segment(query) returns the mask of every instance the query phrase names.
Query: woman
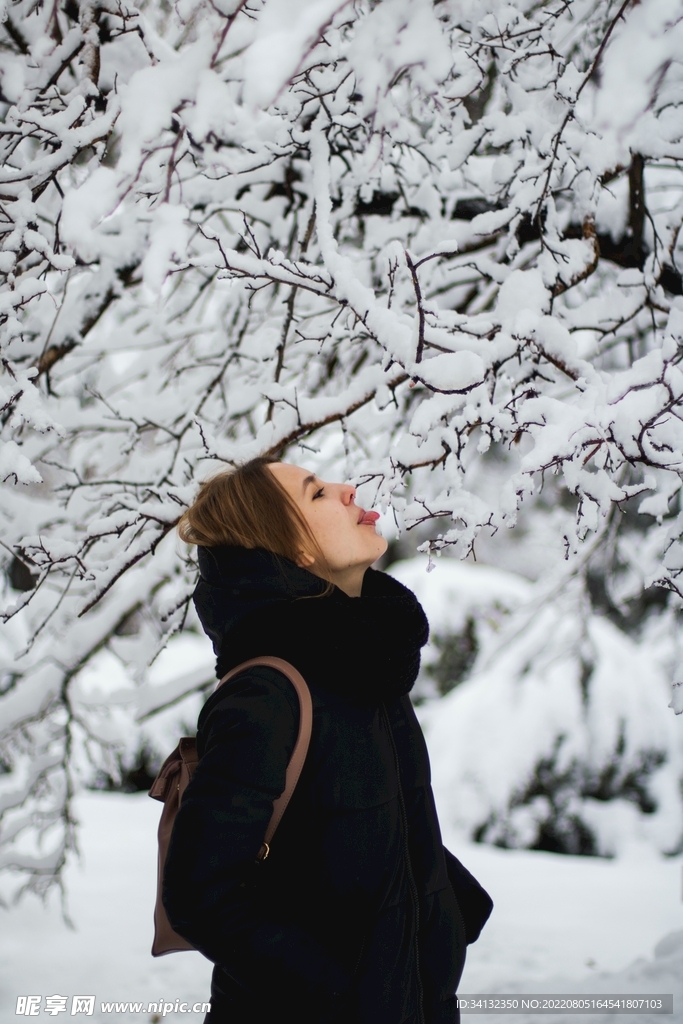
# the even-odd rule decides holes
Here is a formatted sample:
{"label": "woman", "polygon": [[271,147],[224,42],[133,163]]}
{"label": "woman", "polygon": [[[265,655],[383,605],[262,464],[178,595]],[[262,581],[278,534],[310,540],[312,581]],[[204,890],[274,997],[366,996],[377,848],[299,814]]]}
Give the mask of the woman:
{"label": "woman", "polygon": [[312,738],[304,769],[266,861],[254,864],[276,799],[284,789],[286,768],[298,732],[298,701],[291,683],[275,669],[260,667],[241,672],[211,696],[200,714],[197,737],[199,763],[179,809],[165,867],[163,898],[171,926],[214,963],[209,1024],[264,1024],[293,1019],[301,1024],[445,1024],[460,1020],[454,995],[465,961],[465,927],[446,867],[458,864],[443,848],[431,790],[427,752],[409,697],[429,628],[416,596],[391,577],[370,567],[387,548],[374,526],[378,515],[358,507],[352,485],[325,483],[303,468],[257,459],[206,482],[180,524],[182,538],[198,545],[200,578],[193,598],[203,626],[215,646],[218,678],[248,658],[272,654],[289,661],[301,672],[311,691],[314,711]]}

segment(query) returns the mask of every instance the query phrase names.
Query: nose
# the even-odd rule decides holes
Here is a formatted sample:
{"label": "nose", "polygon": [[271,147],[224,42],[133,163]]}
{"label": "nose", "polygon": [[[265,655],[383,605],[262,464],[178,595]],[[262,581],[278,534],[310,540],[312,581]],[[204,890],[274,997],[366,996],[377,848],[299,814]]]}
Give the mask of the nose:
{"label": "nose", "polygon": [[356,488],[349,484],[341,484],[341,498],[344,504],[349,505],[355,500]]}

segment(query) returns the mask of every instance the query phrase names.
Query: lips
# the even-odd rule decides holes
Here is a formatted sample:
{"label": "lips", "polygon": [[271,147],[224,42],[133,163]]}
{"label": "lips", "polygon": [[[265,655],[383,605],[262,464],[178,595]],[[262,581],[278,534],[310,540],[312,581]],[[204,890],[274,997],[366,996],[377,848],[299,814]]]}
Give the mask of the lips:
{"label": "lips", "polygon": [[374,525],[379,518],[380,518],[379,513],[372,511],[366,511],[361,508],[358,523],[360,525]]}

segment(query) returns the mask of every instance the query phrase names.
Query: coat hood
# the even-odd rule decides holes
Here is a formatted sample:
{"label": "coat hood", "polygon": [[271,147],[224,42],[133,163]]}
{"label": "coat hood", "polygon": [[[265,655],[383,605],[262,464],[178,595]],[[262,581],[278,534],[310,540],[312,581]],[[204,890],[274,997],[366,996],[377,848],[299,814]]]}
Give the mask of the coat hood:
{"label": "coat hood", "polygon": [[200,577],[192,597],[202,625],[212,642],[215,654],[220,656],[224,638],[239,627],[240,621],[246,617],[256,616],[270,606],[301,597],[313,597],[324,592],[327,585],[321,579],[287,559],[262,549],[250,549],[234,546],[198,547]]}

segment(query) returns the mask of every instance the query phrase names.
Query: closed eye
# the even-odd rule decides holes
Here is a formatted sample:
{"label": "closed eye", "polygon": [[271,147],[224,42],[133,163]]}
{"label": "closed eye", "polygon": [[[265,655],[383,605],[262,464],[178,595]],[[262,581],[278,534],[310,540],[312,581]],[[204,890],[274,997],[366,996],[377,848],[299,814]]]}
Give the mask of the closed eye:
{"label": "closed eye", "polygon": [[324,494],[324,488],[322,487],[314,493],[312,501],[323,496]]}

